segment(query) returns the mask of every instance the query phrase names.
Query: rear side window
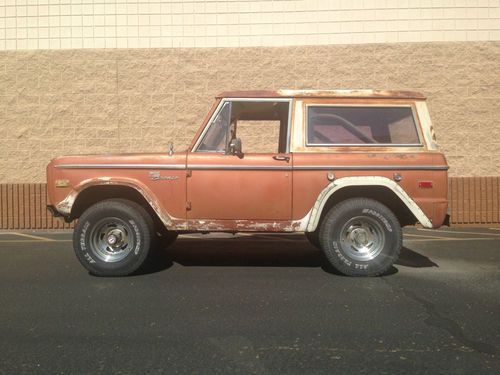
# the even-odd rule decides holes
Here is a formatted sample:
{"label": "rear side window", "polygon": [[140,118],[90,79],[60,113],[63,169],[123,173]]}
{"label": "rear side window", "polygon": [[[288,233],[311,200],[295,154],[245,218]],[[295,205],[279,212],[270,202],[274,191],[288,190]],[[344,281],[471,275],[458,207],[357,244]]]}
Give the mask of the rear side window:
{"label": "rear side window", "polygon": [[307,145],[312,146],[353,145],[391,145],[412,146],[421,144],[412,111],[411,106],[332,106],[313,106],[307,106]]}

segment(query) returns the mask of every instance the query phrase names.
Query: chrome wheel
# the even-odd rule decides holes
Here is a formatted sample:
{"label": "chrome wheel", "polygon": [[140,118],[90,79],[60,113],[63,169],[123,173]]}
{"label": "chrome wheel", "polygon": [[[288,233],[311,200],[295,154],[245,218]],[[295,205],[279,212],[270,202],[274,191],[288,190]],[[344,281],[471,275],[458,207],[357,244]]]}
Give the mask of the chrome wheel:
{"label": "chrome wheel", "polygon": [[110,263],[122,261],[131,252],[135,245],[135,237],[133,233],[133,230],[129,224],[118,218],[115,217],[111,218],[104,218],[97,223],[90,234],[91,246],[93,254],[102,261]]}
{"label": "chrome wheel", "polygon": [[353,259],[359,261],[369,261],[377,257],[383,249],[385,244],[385,235],[380,223],[370,217],[364,216],[359,216],[351,219],[343,226],[340,235],[340,243],[344,252]]}

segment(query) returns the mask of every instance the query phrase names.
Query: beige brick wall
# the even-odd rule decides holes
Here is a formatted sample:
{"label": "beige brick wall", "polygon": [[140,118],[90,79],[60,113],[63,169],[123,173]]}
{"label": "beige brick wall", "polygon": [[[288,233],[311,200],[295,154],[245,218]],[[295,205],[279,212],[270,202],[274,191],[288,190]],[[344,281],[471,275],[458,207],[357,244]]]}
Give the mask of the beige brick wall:
{"label": "beige brick wall", "polygon": [[471,176],[500,175],[500,125],[498,113],[500,98],[500,42],[382,44],[208,49],[157,49],[0,51],[0,182],[42,182],[45,178],[45,166],[51,158],[61,154],[133,151],[164,151],[172,139],[177,150],[186,147],[209,109],[217,92],[234,89],[330,89],[369,88],[418,90],[428,95],[430,109],[440,143],[448,158],[453,176]]}
{"label": "beige brick wall", "polygon": [[483,41],[500,40],[500,0],[272,0],[137,0],[1,0],[0,5],[0,49],[119,48],[231,47],[376,43],[449,41]]}

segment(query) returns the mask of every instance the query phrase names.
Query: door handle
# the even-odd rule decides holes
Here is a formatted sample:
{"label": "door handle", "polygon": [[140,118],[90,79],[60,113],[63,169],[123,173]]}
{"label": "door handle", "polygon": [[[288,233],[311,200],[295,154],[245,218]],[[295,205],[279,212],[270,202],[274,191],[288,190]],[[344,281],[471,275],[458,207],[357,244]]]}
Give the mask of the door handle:
{"label": "door handle", "polygon": [[284,161],[288,162],[290,159],[290,157],[289,156],[281,155],[276,155],[272,157],[274,158],[272,159],[280,161]]}

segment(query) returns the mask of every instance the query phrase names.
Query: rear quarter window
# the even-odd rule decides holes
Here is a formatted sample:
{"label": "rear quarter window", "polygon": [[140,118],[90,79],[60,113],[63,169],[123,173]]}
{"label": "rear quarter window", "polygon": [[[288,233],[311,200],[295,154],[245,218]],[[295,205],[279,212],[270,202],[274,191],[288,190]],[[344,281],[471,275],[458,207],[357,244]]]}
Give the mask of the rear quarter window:
{"label": "rear quarter window", "polygon": [[316,146],[349,145],[404,146],[421,145],[413,113],[412,106],[349,106],[327,105],[308,105],[307,110],[307,146]]}

